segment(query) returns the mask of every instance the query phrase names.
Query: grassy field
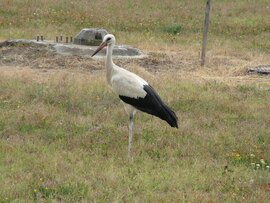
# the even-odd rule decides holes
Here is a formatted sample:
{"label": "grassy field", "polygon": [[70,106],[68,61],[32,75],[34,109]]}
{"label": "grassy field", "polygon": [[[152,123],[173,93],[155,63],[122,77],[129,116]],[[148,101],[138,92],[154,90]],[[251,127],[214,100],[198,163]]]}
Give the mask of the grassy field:
{"label": "grassy field", "polygon": [[47,199],[71,201],[153,201],[167,202],[172,201],[204,202],[215,201],[235,201],[266,202],[269,196],[269,171],[264,167],[254,170],[250,163],[260,163],[260,158],[269,161],[269,144],[270,120],[269,113],[270,91],[249,86],[237,86],[233,88],[223,84],[214,83],[196,84],[185,80],[176,82],[178,77],[176,75],[173,81],[165,82],[151,81],[163,98],[170,98],[169,103],[180,117],[180,130],[172,129],[157,119],[142,113],[137,114],[135,127],[134,156],[132,160],[127,160],[127,119],[120,102],[108,89],[103,78],[90,76],[66,74],[53,74],[48,82],[35,80],[32,75],[24,71],[18,79],[1,77],[1,121],[0,125],[1,139],[1,191],[0,196],[3,201],[16,199],[25,201]]}
{"label": "grassy field", "polygon": [[[41,1],[27,0],[0,0],[0,39],[19,38],[33,38],[38,34],[43,34],[48,38],[54,39],[55,35],[73,35],[84,27],[102,27],[115,34],[119,42],[138,46],[150,55],[146,60],[117,59],[117,63],[136,72],[148,80],[161,96],[176,112],[179,118],[179,129],[172,129],[164,122],[154,117],[141,113],[136,114],[135,123],[133,149],[134,155],[132,159],[127,159],[128,129],[128,121],[122,105],[106,84],[103,60],[99,60],[70,57],[62,58],[55,56],[50,59],[40,53],[37,58],[12,53],[10,57],[0,55],[0,202],[159,202],[269,202],[270,184],[270,171],[267,167],[270,163],[270,81],[268,76],[246,75],[245,68],[252,65],[269,64],[270,34],[270,5],[268,0],[227,0],[213,1],[206,67],[199,67],[198,55],[200,48],[202,26],[204,11],[204,1],[187,0],[179,1],[173,0],[159,1],[147,0],[131,1],[127,0],[97,1],[45,0]],[[11,48],[0,48],[1,53],[8,53]],[[23,52],[23,47],[17,52]]]}
{"label": "grassy field", "polygon": [[[36,38],[36,35],[42,34],[48,39],[55,39],[55,35],[75,35],[80,30],[85,27],[93,27],[104,28],[117,36],[120,43],[129,43],[140,46],[146,45],[150,43],[157,43],[160,45],[175,43],[180,44],[185,47],[192,47],[196,49],[200,46],[202,27],[204,14],[205,0],[184,0],[180,1],[174,0],[157,1],[153,0],[140,0],[136,1],[126,0],[113,0],[109,1],[103,0],[98,1],[82,0],[78,1],[68,0],[44,0],[40,1],[34,0],[1,0],[0,5],[0,36],[3,38]],[[212,6],[211,19],[209,31],[209,46],[218,46],[230,49],[237,49],[249,51],[269,52],[270,46],[270,11],[269,0],[220,0],[212,2]]]}

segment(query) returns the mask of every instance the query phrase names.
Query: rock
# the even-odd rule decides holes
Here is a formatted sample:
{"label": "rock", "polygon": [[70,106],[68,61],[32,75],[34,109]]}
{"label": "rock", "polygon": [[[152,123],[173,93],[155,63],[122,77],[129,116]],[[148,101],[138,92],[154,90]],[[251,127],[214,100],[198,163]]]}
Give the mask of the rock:
{"label": "rock", "polygon": [[[63,55],[73,55],[87,57],[91,57],[91,54],[95,51],[97,47],[95,46],[82,46],[73,44],[71,45],[62,44],[58,44],[53,47],[55,48],[57,53],[59,53]],[[142,51],[135,47],[127,45],[115,45],[114,48],[113,53],[113,57],[122,58],[138,58],[147,56],[142,52]],[[101,50],[94,58],[103,57],[106,55],[106,48],[105,48]]]}
{"label": "rock", "polygon": [[270,74],[270,65],[258,65],[260,66],[256,66],[248,68],[247,72],[249,73],[252,72],[256,72],[262,74]]}
{"label": "rock", "polygon": [[97,46],[102,42],[103,38],[108,32],[104,29],[97,29],[93,28],[89,29],[90,28],[84,28],[86,29],[82,29],[74,38],[74,44],[82,45]]}
{"label": "rock", "polygon": [[[31,44],[31,50],[34,50],[35,54],[39,49],[39,52],[51,52],[52,54],[56,53],[62,55],[72,56],[91,57],[92,53],[96,50],[97,46],[83,46],[71,43],[57,43],[53,41],[47,40],[41,41],[22,39],[16,39],[14,40],[10,40],[2,42],[0,42],[0,49],[3,47],[10,47],[12,46],[17,47],[15,46],[25,47],[21,45],[24,45]],[[147,55],[137,48],[129,45],[115,45],[113,53],[113,57],[120,58],[139,58],[146,57]],[[99,52],[93,59],[101,57],[104,57],[106,54],[106,48],[105,48]],[[1,52],[0,54],[0,60],[1,58]],[[28,55],[30,54],[29,52]]]}

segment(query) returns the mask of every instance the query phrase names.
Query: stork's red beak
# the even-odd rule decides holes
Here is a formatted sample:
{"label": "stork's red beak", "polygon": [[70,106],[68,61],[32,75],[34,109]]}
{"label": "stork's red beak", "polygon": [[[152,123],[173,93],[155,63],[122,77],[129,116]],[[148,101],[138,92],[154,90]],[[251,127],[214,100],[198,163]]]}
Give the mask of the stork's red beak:
{"label": "stork's red beak", "polygon": [[102,42],[92,55],[91,57],[92,57],[105,47],[107,44],[107,42]]}

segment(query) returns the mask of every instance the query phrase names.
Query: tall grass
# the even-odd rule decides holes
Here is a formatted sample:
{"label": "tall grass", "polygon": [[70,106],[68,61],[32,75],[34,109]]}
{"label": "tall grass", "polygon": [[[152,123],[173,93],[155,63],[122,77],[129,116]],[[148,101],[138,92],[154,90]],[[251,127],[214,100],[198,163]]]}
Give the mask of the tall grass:
{"label": "tall grass", "polygon": [[[180,130],[172,129],[158,119],[142,113],[137,113],[135,124],[134,157],[131,161],[127,159],[127,117],[118,98],[109,91],[104,80],[99,77],[79,78],[67,75],[63,78],[52,77],[47,83],[0,77],[0,112],[0,143],[1,151],[0,155],[1,185],[0,198],[2,202],[23,201],[29,202],[47,200],[72,202],[77,201],[96,201],[100,202],[123,201],[155,202],[180,201],[196,202],[223,201],[227,202],[242,201],[268,201],[269,170],[265,167],[270,163],[269,144],[269,113],[270,91],[245,85],[233,87],[220,83],[210,83],[198,84],[188,81],[179,81],[175,75],[167,74],[162,82],[153,82],[153,86],[158,90],[163,98],[170,98],[169,104],[175,110],[180,119]],[[260,164],[261,158],[267,163],[255,169],[251,164]]]}
{"label": "tall grass", "polygon": [[[200,40],[202,29],[204,14],[205,0],[178,1],[174,0],[159,1],[147,0],[132,1],[126,0],[114,1],[88,1],[84,0],[76,1],[59,0],[33,1],[24,0],[18,1],[2,0],[0,3],[0,36],[3,38],[35,38],[36,35],[42,34],[48,39],[55,39],[55,35],[74,35],[79,32],[81,28],[90,27],[104,28],[115,34],[119,37],[120,43],[130,43],[137,44],[149,42],[151,38],[169,43],[172,41],[178,43],[188,43],[189,46],[197,44]],[[212,7],[210,19],[210,31],[209,43],[215,39],[222,41],[226,38],[230,38],[231,41],[230,46],[239,45],[241,50],[245,49],[266,52],[270,48],[269,39],[270,28],[269,9],[269,5],[267,0],[250,1],[242,0],[237,1],[229,0],[212,2]],[[176,40],[172,35],[176,33],[180,33]]]}

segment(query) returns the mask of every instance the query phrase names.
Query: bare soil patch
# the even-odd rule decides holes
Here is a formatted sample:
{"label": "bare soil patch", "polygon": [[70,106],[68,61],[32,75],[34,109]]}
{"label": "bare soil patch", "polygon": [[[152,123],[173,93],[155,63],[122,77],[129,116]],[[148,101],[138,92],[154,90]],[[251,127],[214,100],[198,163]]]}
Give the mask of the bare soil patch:
{"label": "bare soil patch", "polygon": [[[208,52],[207,63],[207,67],[201,67],[199,63],[199,54],[191,51],[175,50],[162,50],[164,51],[149,52],[148,57],[127,59],[114,59],[115,63],[120,66],[133,71],[140,75],[144,76],[146,74],[151,75],[161,73],[179,75],[179,79],[182,78],[194,80],[211,80],[222,81],[230,84],[248,82],[252,81],[262,83],[268,83],[270,77],[253,74],[247,74],[247,67],[258,64],[269,63],[266,55],[255,56],[251,55],[242,55],[238,53],[232,53],[228,54],[220,51],[214,50]],[[13,46],[0,47],[0,68],[6,71],[8,67],[13,68],[12,71],[18,71],[19,69],[14,69],[14,67],[20,67],[24,69],[28,68],[38,70],[31,73],[46,72],[60,70],[76,73],[85,74],[93,74],[95,75],[104,72],[104,59],[96,59],[77,56],[66,56],[60,55],[49,45],[30,43],[19,43]]]}

